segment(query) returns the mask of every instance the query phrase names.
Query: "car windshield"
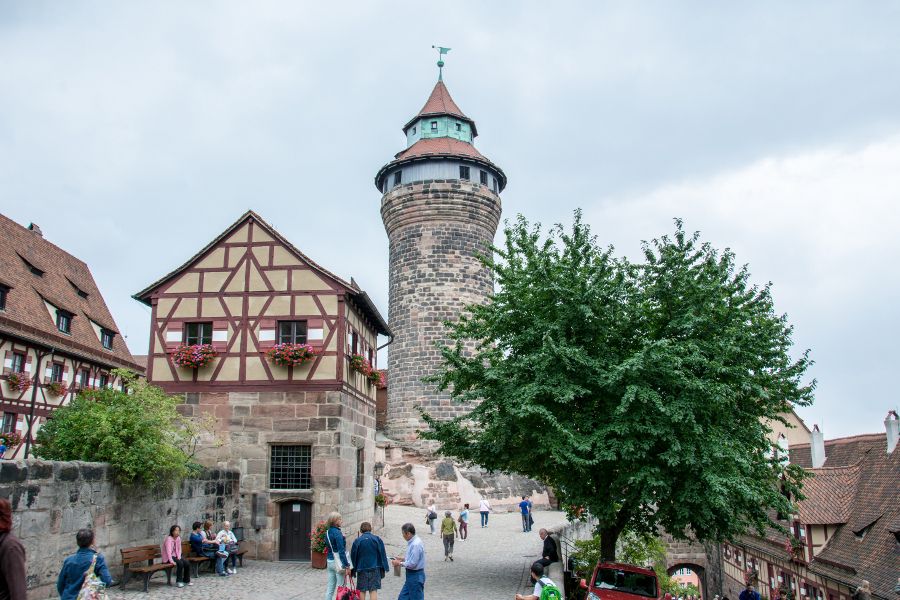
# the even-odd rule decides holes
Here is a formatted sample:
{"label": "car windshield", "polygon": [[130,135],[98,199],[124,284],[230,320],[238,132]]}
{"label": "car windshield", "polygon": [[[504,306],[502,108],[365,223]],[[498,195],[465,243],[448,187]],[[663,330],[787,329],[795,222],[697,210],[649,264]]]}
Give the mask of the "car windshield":
{"label": "car windshield", "polygon": [[617,569],[601,568],[597,570],[594,587],[602,589],[607,589],[649,597],[657,597],[656,579],[652,576]]}

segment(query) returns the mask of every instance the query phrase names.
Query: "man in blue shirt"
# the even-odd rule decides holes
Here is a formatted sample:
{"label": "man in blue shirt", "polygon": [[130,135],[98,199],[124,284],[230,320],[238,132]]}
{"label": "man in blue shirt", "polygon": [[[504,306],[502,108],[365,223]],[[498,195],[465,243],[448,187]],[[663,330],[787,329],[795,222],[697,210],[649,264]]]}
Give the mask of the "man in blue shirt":
{"label": "man in blue shirt", "polygon": [[94,538],[94,532],[90,529],[80,529],[75,536],[79,549],[75,554],[66,558],[57,581],[57,589],[61,600],[75,600],[81,588],[90,565],[96,555],[96,561],[94,571],[107,587],[111,584],[112,580],[103,555],[93,548]]}
{"label": "man in blue shirt", "polygon": [[739,594],[739,600],[760,600],[760,594],[754,590],[752,584],[747,584],[745,590]]}
{"label": "man in blue shirt", "polygon": [[522,501],[518,505],[520,509],[521,513],[522,520],[523,532],[527,532],[530,531],[530,508],[529,503],[526,496],[522,496]]}
{"label": "man in blue shirt", "polygon": [[422,541],[416,534],[414,524],[406,523],[401,528],[402,534],[408,545],[405,558],[395,558],[391,561],[394,566],[402,566],[406,568],[406,581],[397,600],[424,600],[425,568],[425,553]]}

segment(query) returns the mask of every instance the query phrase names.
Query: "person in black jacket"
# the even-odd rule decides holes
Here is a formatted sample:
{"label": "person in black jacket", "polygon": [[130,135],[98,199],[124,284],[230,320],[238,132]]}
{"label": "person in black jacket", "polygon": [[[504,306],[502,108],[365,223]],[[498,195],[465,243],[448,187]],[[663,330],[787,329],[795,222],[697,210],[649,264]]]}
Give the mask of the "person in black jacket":
{"label": "person in black jacket", "polygon": [[545,568],[550,564],[559,561],[558,550],[555,540],[550,535],[546,528],[542,528],[539,532],[540,537],[543,541],[542,558],[535,562],[542,564]]}

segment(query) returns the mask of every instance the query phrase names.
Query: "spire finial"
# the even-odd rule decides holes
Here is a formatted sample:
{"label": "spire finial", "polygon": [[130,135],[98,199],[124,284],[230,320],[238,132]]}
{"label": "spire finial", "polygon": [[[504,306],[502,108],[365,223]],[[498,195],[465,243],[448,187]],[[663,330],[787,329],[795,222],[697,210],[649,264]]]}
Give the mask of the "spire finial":
{"label": "spire finial", "polygon": [[438,49],[439,55],[439,59],[437,65],[439,68],[439,81],[442,81],[442,70],[445,63],[441,57],[446,54],[452,49],[450,48],[442,47],[433,45],[432,48]]}

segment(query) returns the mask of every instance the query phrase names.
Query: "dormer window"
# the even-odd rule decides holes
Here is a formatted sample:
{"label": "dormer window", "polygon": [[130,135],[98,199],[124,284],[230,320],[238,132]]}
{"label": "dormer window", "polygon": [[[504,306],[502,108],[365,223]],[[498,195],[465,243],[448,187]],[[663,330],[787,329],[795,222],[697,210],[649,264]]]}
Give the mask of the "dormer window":
{"label": "dormer window", "polygon": [[33,274],[39,277],[43,277],[44,271],[37,267],[20,255],[19,255],[28,270]]}
{"label": "dormer window", "polygon": [[85,299],[88,298],[88,293],[82,289],[80,287],[70,280],[69,282],[72,287],[78,296]]}
{"label": "dormer window", "polygon": [[399,170],[394,173],[393,184],[395,186],[400,185],[402,181],[402,170]]}
{"label": "dormer window", "polygon": [[416,133],[416,127],[413,127],[411,131],[411,135],[415,135]]}
{"label": "dormer window", "polygon": [[431,131],[436,132],[438,128],[438,122],[436,121],[431,121]]}
{"label": "dormer window", "polygon": [[59,331],[68,334],[71,332],[71,325],[73,314],[63,310],[57,308],[57,315],[56,324]]}
{"label": "dormer window", "polygon": [[104,328],[105,329],[101,329],[101,342],[104,348],[108,349],[112,349],[113,344],[114,332]]}
{"label": "dormer window", "polygon": [[0,310],[5,310],[6,306],[6,302],[8,293],[10,289],[9,287],[4,285],[0,285]]}
{"label": "dormer window", "polygon": [[470,178],[470,167],[466,166],[460,166],[459,169],[459,175],[460,179],[469,180]]}

